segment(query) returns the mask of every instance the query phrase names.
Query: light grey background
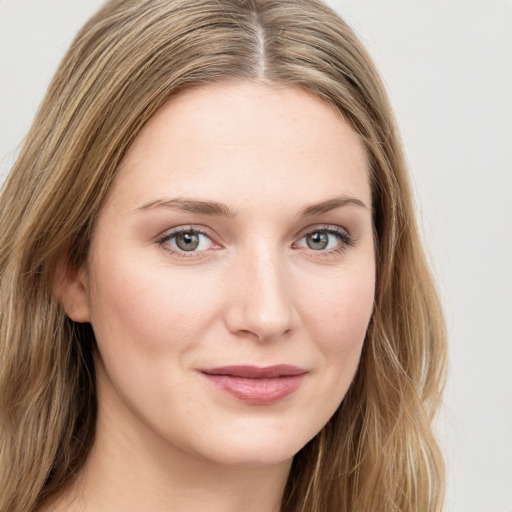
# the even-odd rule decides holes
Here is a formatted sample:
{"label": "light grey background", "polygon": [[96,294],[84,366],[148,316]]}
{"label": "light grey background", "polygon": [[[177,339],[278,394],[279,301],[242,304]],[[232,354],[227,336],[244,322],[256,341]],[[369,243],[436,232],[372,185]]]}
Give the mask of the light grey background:
{"label": "light grey background", "polygon": [[[446,311],[450,338],[450,369],[444,410],[439,422],[439,432],[448,463],[449,481],[447,512],[512,512],[512,123],[512,0],[329,0],[360,35],[375,58],[391,94],[403,135],[417,196],[426,245],[438,279]],[[99,0],[0,0],[0,177],[5,176],[57,64],[80,25],[103,3]]]}

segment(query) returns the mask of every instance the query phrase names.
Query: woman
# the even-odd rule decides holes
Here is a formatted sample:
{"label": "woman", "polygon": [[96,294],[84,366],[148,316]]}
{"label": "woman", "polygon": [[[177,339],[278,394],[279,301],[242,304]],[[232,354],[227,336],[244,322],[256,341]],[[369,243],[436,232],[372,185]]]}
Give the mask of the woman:
{"label": "woman", "polygon": [[443,465],[431,426],[444,378],[445,337],[442,316],[417,233],[404,159],[384,89],[366,52],[347,25],[325,5],[311,0],[247,1],[113,0],[83,27],[57,72],[17,162],[1,193],[1,425],[1,511],[91,510],[440,511],[443,498]]}

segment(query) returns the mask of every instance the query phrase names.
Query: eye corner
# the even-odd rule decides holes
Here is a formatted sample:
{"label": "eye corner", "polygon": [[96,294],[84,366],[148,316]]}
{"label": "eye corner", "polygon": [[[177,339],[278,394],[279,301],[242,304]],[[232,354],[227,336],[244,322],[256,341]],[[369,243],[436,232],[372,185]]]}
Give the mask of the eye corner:
{"label": "eye corner", "polygon": [[[207,256],[210,251],[221,249],[222,245],[215,241],[214,236],[207,230],[203,227],[191,226],[181,226],[168,230],[156,239],[156,244],[168,253],[181,258],[202,258]],[[184,238],[179,239],[180,236]]]}
{"label": "eye corner", "polygon": [[[333,225],[318,225],[308,227],[300,233],[293,245],[299,248],[309,250],[316,255],[329,255],[342,253],[347,249],[354,246],[356,242],[354,237],[345,229],[339,226]],[[312,240],[307,238],[315,235],[321,235]],[[312,246],[316,243],[316,247]]]}

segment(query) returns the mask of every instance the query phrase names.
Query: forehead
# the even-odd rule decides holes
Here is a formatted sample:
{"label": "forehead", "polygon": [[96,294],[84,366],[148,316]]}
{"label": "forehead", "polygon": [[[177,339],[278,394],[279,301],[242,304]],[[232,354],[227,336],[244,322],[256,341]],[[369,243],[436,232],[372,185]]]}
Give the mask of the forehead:
{"label": "forehead", "polygon": [[206,195],[215,200],[225,201],[230,195],[243,201],[244,197],[271,197],[273,192],[289,197],[300,196],[306,192],[310,195],[343,194],[358,195],[364,202],[370,202],[367,158],[359,137],[335,109],[313,94],[300,88],[258,84],[246,82],[235,82],[209,85],[189,89],[178,94],[161,107],[140,132],[122,162],[111,192],[116,193],[120,190],[134,199],[157,200],[163,195]]}

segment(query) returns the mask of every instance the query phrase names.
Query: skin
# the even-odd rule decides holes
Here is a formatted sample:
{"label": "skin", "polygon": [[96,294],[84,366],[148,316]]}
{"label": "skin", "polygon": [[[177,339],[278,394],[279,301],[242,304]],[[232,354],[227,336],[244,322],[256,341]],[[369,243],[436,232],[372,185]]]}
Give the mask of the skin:
{"label": "skin", "polygon": [[[360,140],[335,110],[311,93],[295,88],[240,82],[204,86],[184,91],[161,108],[139,134],[124,159],[96,223],[87,264],[77,271],[62,268],[59,290],[66,312],[75,322],[91,322],[98,342],[97,379],[99,410],[96,441],[77,486],[61,501],[72,510],[103,511],[278,511],[293,456],[324,426],[341,402],[355,374],[373,307],[375,282],[375,260],[367,158]],[[241,364],[260,366],[291,364],[306,370],[299,388],[288,397],[268,405],[246,403],[213,385],[200,369]],[[201,229],[200,244],[194,252],[180,250],[174,229]],[[189,211],[191,200],[222,203],[229,212]],[[310,245],[314,232],[329,244],[324,248]],[[310,211],[304,216],[305,208],[323,203],[323,211]],[[179,197],[179,205],[167,203]]]}

